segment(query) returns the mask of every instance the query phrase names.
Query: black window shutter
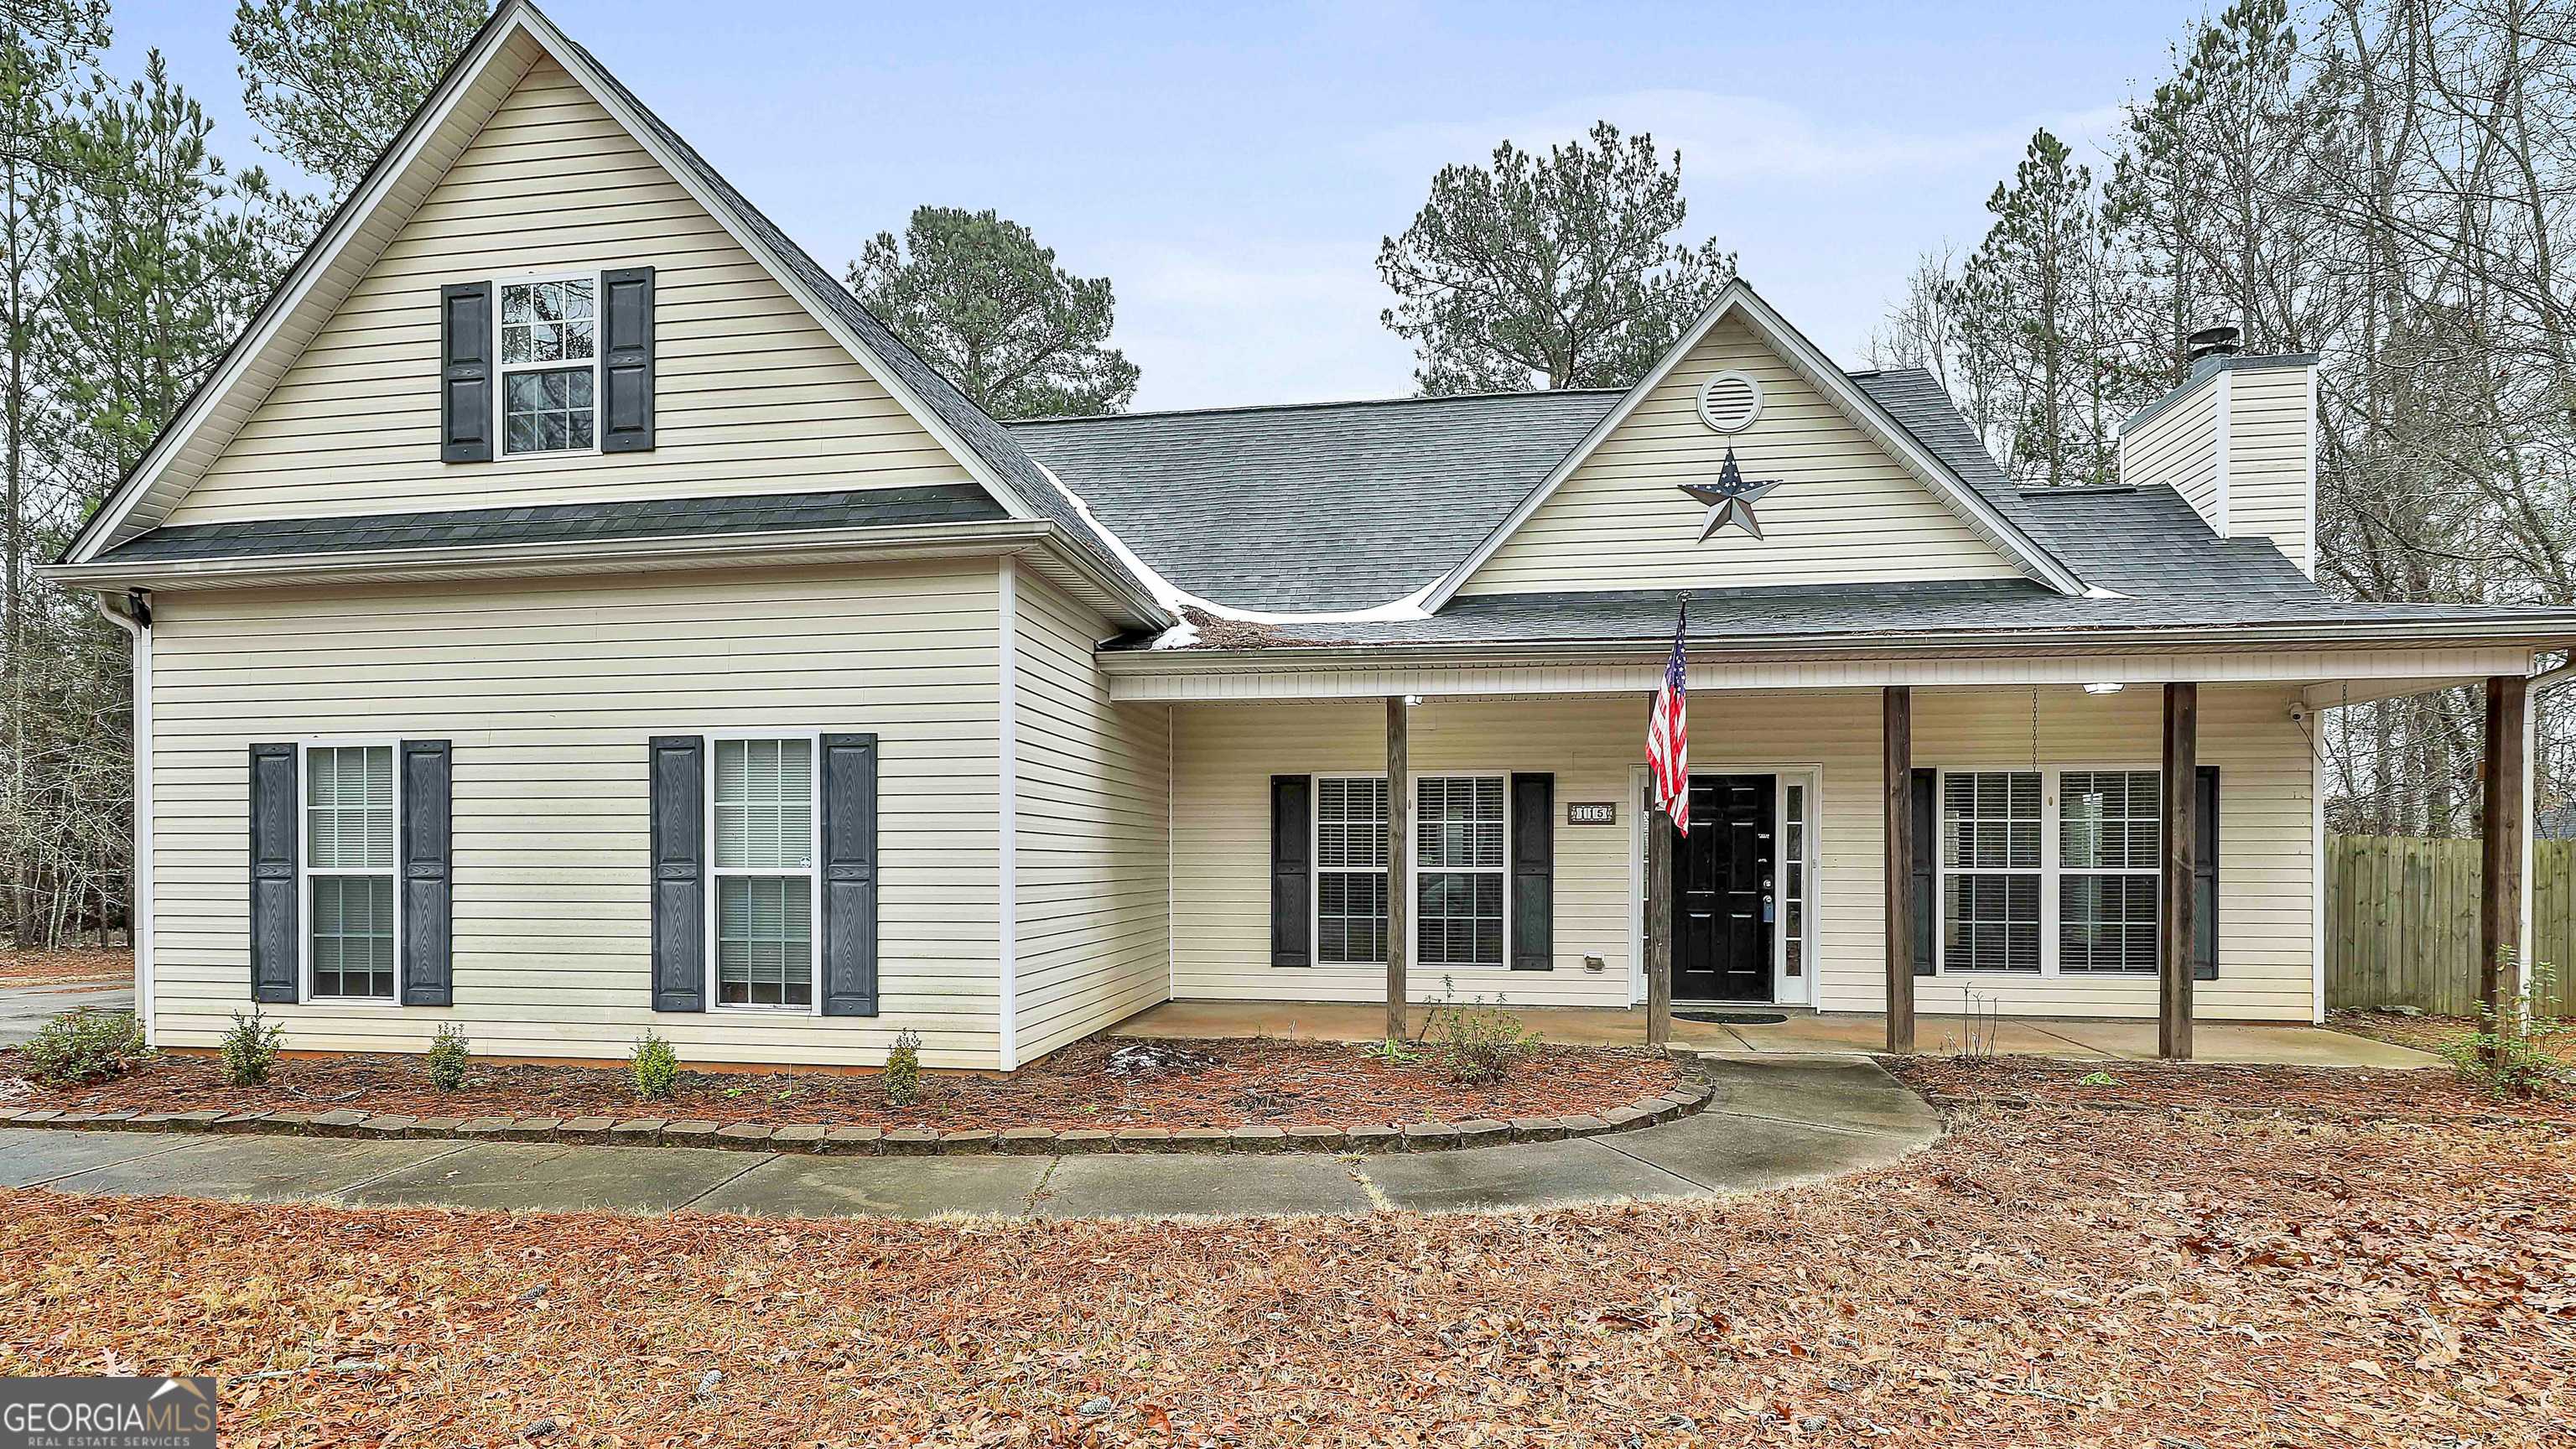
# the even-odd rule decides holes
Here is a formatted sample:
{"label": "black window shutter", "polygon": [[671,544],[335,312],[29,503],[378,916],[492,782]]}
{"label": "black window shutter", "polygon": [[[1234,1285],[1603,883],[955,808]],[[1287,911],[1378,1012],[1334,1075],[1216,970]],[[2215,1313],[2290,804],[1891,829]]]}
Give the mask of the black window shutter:
{"label": "black window shutter", "polygon": [[1939,929],[1937,879],[1939,817],[1936,798],[1937,770],[1918,768],[1911,773],[1912,857],[1910,864],[1912,887],[1913,971],[1916,976],[1936,975],[1935,932]]}
{"label": "black window shutter", "polygon": [[1513,970],[1549,970],[1553,968],[1553,775],[1549,773],[1515,773],[1510,776],[1511,866],[1512,910],[1510,964]]}
{"label": "black window shutter", "polygon": [[1311,899],[1312,883],[1312,781],[1305,775],[1272,775],[1270,782],[1271,804],[1271,965],[1279,967],[1306,967],[1313,964]]}
{"label": "black window shutter", "polygon": [[705,1010],[707,877],[704,843],[704,740],[696,736],[656,736],[650,740],[650,820],[652,875],[652,1010],[663,1012],[697,1012]]}
{"label": "black window shutter", "polygon": [[400,743],[401,807],[399,842],[402,925],[402,1004],[409,1006],[452,1006],[452,799],[450,742],[443,740],[405,740]]}
{"label": "black window shutter", "polygon": [[290,743],[254,744],[249,749],[249,923],[252,995],[255,1002],[292,1003],[299,999],[299,810],[297,746]]}
{"label": "black window shutter", "polygon": [[822,1014],[829,1016],[872,1016],[878,1013],[877,736],[853,733],[824,735],[822,742],[822,847],[823,887]]}
{"label": "black window shutter", "polygon": [[2219,769],[2213,765],[2196,768],[2195,793],[2196,844],[2194,909],[2193,976],[2201,981],[2218,979]]}
{"label": "black window shutter", "polygon": [[441,290],[442,372],[442,462],[488,461],[493,457],[494,362],[491,282],[445,285]]}
{"label": "black window shutter", "polygon": [[606,270],[602,275],[601,406],[598,444],[603,452],[651,451],[654,446],[654,270],[648,267]]}

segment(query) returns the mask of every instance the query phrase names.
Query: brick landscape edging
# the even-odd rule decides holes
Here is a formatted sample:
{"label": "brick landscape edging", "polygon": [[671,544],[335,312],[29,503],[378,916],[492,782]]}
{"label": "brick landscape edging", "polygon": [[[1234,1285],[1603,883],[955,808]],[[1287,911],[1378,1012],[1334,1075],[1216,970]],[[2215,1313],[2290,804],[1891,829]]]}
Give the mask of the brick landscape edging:
{"label": "brick landscape edging", "polygon": [[1689,1083],[1596,1115],[1402,1124],[1250,1126],[1231,1128],[1051,1128],[962,1129],[838,1127],[827,1124],[724,1124],[702,1119],[579,1117],[465,1118],[357,1111],[167,1111],[0,1108],[0,1126],[318,1136],[365,1139],[554,1142],[643,1146],[687,1146],[843,1155],[917,1155],[1214,1152],[1265,1153],[1387,1153],[1424,1152],[1605,1135],[1657,1125],[1702,1111],[1714,1095],[1707,1083]]}

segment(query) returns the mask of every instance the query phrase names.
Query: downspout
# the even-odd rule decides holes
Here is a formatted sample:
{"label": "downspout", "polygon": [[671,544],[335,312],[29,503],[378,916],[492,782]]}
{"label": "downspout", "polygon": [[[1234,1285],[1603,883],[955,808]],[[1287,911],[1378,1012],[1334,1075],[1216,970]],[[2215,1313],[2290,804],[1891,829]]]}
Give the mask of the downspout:
{"label": "downspout", "polygon": [[130,887],[133,895],[131,933],[135,975],[135,1008],[149,1045],[157,1045],[153,963],[154,917],[154,832],[152,782],[153,733],[151,600],[147,592],[133,589],[121,594],[105,591],[93,595],[100,614],[131,638],[134,834]]}

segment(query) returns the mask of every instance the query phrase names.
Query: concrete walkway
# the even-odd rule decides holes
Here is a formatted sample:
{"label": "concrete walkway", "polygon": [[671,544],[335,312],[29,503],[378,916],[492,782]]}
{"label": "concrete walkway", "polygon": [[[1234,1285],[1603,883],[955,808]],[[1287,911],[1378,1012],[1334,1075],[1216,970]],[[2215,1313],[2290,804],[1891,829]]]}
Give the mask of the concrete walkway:
{"label": "concrete walkway", "polygon": [[937,1157],[841,1157],[698,1149],[0,1129],[0,1186],[125,1195],[175,1195],[250,1201],[658,1214],[683,1210],[771,1217],[939,1217],[1138,1218],[1541,1209],[1611,1201],[1713,1198],[1825,1178],[1891,1162],[1938,1139],[1938,1119],[1922,1101],[1874,1064],[1849,1057],[1779,1057],[1702,1063],[1717,1094],[1707,1111],[1674,1123],[1600,1138],[1385,1156],[1151,1154]]}
{"label": "concrete walkway", "polygon": [[0,1047],[22,1044],[33,1038],[45,1022],[60,1014],[82,1008],[130,1009],[135,1002],[131,983],[76,983],[0,986]]}
{"label": "concrete walkway", "polygon": [[[1383,1005],[1338,1003],[1184,1002],[1168,1002],[1117,1025],[1111,1035],[1174,1038],[1278,1037],[1360,1042],[1377,1040],[1385,1030]],[[2408,1068],[2445,1066],[2435,1055],[2313,1026],[2202,1022],[2194,1024],[2196,1060],[2221,1064]],[[1877,1052],[1884,1047],[1884,1020],[1878,1013],[1822,1014],[1785,1007],[1783,1023],[1739,1026],[1674,1019],[1674,1044],[1705,1053],[1794,1054]],[[2013,1017],[1992,1023],[1998,1052],[2078,1061],[2154,1060],[2159,1056],[2156,1021]],[[1645,1028],[1643,1009],[1514,1008],[1512,1013],[1546,1040],[1569,1045],[1642,1045]],[[1917,1046],[1923,1052],[1947,1054],[1966,1036],[1965,1018],[1927,1010],[1918,1017]]]}

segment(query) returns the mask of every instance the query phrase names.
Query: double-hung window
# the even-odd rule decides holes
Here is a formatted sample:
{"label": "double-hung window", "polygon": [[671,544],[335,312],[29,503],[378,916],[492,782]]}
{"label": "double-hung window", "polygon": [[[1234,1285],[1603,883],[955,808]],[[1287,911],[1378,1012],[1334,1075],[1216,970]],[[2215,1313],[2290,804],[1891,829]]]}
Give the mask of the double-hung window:
{"label": "double-hung window", "polygon": [[1324,964],[1376,964],[1386,960],[1388,787],[1384,778],[1324,776],[1315,780],[1314,843],[1317,960]]}
{"label": "double-hung window", "polygon": [[2043,919],[2042,778],[2038,772],[1987,771],[1946,773],[1942,781],[1943,966],[1947,971],[2036,973],[2042,970]]}
{"label": "double-hung window", "polygon": [[309,999],[395,1000],[396,994],[397,927],[395,898],[396,800],[395,752],[391,744],[309,745],[304,752],[303,848]]}
{"label": "double-hung window", "polygon": [[712,819],[715,908],[712,921],[715,1000],[721,1006],[811,1009],[815,998],[815,874],[818,803],[813,737],[718,737],[711,740],[709,807]]}
{"label": "double-hung window", "polygon": [[596,445],[598,362],[597,275],[591,274],[554,279],[503,282],[497,289],[501,434],[504,455],[591,451]]}
{"label": "double-hung window", "polygon": [[1416,959],[1424,965],[1499,966],[1505,965],[1505,782],[1501,776],[1431,776],[1416,780]]}
{"label": "double-hung window", "polygon": [[2158,889],[2161,848],[2161,778],[2158,771],[2069,771],[2059,776],[2059,970],[2070,972],[2153,972],[2157,969]]}

